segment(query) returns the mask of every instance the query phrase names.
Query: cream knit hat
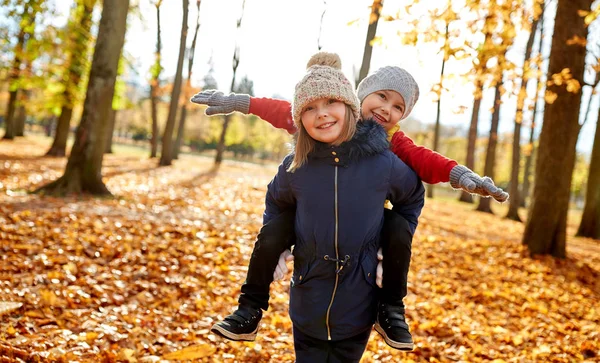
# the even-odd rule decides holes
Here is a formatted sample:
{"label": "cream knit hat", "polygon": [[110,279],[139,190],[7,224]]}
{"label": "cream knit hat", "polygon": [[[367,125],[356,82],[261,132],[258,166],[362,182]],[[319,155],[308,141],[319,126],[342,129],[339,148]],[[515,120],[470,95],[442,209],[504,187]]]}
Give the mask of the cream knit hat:
{"label": "cream knit hat", "polygon": [[398,92],[403,98],[405,103],[406,109],[403,115],[402,119],[406,118],[411,112],[419,97],[419,89],[418,85],[410,73],[400,67],[392,66],[386,66],[379,69],[372,74],[364,78],[359,84],[357,90],[357,94],[361,104],[367,96],[374,92],[384,90],[392,90]]}
{"label": "cream knit hat", "polygon": [[294,99],[292,105],[292,114],[295,124],[299,127],[301,120],[301,115],[302,111],[307,104],[315,100],[322,98],[329,98],[338,100],[350,105],[355,116],[358,120],[360,104],[351,84],[341,71],[341,61],[338,55],[334,53],[320,52],[312,56],[307,65],[307,73],[295,87]]}

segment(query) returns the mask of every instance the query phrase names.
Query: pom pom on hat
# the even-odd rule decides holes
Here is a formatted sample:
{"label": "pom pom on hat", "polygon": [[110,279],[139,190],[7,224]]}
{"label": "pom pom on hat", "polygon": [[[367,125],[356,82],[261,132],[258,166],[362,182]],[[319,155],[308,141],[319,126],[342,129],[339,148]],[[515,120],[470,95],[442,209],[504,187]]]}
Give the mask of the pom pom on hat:
{"label": "pom pom on hat", "polygon": [[318,52],[312,56],[308,62],[306,67],[307,69],[314,65],[327,66],[339,70],[341,69],[341,60],[339,56],[335,53],[323,52]]}
{"label": "pom pom on hat", "polygon": [[325,98],[338,100],[345,103],[351,107],[356,119],[359,119],[359,114],[360,104],[352,86],[349,81],[341,71],[341,59],[336,53],[318,52],[310,58],[307,64],[307,73],[296,86],[292,106],[292,116],[296,126],[300,125],[302,111],[306,105],[318,99]]}

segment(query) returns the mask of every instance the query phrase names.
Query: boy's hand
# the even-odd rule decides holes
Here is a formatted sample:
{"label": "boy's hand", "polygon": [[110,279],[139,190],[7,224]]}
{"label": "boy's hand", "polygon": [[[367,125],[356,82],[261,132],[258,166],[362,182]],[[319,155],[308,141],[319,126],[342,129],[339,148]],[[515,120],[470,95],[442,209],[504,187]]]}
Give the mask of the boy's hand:
{"label": "boy's hand", "polygon": [[286,249],[280,256],[278,262],[278,263],[273,274],[273,277],[274,281],[281,280],[285,277],[284,276],[288,273],[288,268],[286,263],[294,260],[294,257],[289,249]]}
{"label": "boy's hand", "polygon": [[509,194],[505,192],[500,188],[496,186],[491,178],[487,177],[483,177],[483,178],[468,168],[462,165],[457,165],[450,171],[450,184],[455,189],[462,189],[470,193],[477,194],[484,197],[492,197],[497,201],[501,203],[506,202],[509,198]]}
{"label": "boy's hand", "polygon": [[382,262],[381,262],[383,259],[382,250],[380,247],[377,252],[377,257],[379,261],[377,266],[376,273],[376,283],[379,288],[382,288],[382,283],[383,271]]}
{"label": "boy's hand", "polygon": [[240,94],[230,93],[229,95],[225,95],[221,92],[216,90],[205,90],[193,96],[190,101],[198,104],[210,106],[205,111],[205,115],[228,114],[237,111],[245,114],[249,114],[250,96],[246,94]]}

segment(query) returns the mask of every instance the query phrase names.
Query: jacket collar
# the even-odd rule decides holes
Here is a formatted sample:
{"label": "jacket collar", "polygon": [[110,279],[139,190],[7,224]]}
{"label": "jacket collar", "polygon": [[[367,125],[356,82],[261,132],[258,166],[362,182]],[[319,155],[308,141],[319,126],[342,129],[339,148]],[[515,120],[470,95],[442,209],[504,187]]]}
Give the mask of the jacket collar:
{"label": "jacket collar", "polygon": [[389,143],[387,139],[387,135],[383,127],[370,118],[357,123],[356,133],[352,139],[337,146],[331,146],[325,143],[317,142],[313,151],[309,154],[309,158],[314,159],[321,159],[332,165],[346,166],[353,162],[362,158],[378,154],[389,148]]}

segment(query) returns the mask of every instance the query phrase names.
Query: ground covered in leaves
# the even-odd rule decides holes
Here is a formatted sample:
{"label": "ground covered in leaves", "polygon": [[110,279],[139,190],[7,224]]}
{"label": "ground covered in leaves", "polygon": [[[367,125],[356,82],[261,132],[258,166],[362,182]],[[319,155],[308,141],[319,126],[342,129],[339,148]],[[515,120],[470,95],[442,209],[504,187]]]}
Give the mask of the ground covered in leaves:
{"label": "ground covered in leaves", "polygon": [[[206,362],[289,362],[294,360],[290,321],[287,312],[288,283],[275,283],[272,288],[272,306],[266,314],[256,343],[231,343],[209,333],[210,325],[233,310],[256,233],[260,227],[266,185],[277,167],[226,161],[217,173],[211,169],[212,159],[185,155],[171,167],[156,167],[157,161],[141,156],[107,155],[104,165],[105,182],[116,198],[98,199],[81,196],[58,199],[26,193],[61,175],[67,159],[42,157],[49,142],[20,139],[13,142],[0,142],[0,330],[0,361],[133,362],[201,361]],[[389,348],[374,331],[362,362],[430,361],[561,362],[600,361],[600,241],[569,238],[568,260],[530,259],[520,241],[524,225],[470,210],[474,207],[450,201],[427,200],[413,244],[407,316],[417,345],[413,353],[402,353]]]}

